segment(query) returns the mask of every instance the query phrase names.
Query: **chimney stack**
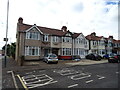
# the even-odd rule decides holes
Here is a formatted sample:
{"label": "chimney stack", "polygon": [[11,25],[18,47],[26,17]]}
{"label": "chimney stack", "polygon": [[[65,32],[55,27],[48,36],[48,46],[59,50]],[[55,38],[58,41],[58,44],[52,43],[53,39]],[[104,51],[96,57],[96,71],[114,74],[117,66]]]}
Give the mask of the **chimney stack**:
{"label": "chimney stack", "polygon": [[113,39],[113,36],[109,36],[109,38]]}
{"label": "chimney stack", "polygon": [[18,23],[22,24],[23,22],[23,18],[21,16],[18,20]]}
{"label": "chimney stack", "polygon": [[96,33],[94,32],[90,34],[93,36],[96,36]]}
{"label": "chimney stack", "polygon": [[66,26],[62,26],[61,31],[62,29],[64,33],[65,32],[67,31],[67,27]]}

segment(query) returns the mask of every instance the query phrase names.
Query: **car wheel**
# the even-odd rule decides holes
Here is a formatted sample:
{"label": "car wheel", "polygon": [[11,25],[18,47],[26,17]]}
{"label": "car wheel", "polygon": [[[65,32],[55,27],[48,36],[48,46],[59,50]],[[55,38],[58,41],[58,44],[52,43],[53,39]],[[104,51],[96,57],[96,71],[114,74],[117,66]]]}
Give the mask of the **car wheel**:
{"label": "car wheel", "polygon": [[57,64],[59,62],[54,62]]}
{"label": "car wheel", "polygon": [[110,63],[111,63],[109,60],[107,61]]}
{"label": "car wheel", "polygon": [[49,64],[49,61],[47,59],[46,63]]}

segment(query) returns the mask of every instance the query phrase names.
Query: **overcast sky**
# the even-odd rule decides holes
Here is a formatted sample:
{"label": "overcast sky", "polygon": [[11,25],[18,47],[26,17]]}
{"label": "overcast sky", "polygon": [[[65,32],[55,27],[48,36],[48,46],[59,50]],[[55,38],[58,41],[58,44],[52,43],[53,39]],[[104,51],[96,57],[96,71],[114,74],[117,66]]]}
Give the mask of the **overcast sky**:
{"label": "overcast sky", "polygon": [[[8,36],[9,40],[8,43],[17,41],[16,40],[16,28],[17,22],[19,17],[22,17],[24,23],[34,25],[32,24],[37,24],[38,26],[42,26],[51,28],[62,29],[60,28],[64,25],[66,25],[71,32],[78,32],[78,33],[82,32],[85,36],[95,31],[98,36],[103,36],[107,37],[112,34],[115,39],[118,39],[118,1],[120,0],[9,0],[9,19],[8,32]],[[0,50],[5,43],[3,40],[3,38],[5,38],[6,31],[6,27],[7,9],[7,0],[0,0],[0,31],[1,29],[0,36]]]}

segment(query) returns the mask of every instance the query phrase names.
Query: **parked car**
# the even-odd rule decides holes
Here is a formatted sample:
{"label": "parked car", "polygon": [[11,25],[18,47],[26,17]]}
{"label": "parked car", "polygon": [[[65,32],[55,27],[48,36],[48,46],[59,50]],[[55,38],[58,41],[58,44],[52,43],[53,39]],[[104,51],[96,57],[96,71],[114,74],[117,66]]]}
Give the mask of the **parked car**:
{"label": "parked car", "polygon": [[109,57],[108,53],[107,55],[106,53],[103,57],[104,59],[108,59]]}
{"label": "parked car", "polygon": [[80,61],[81,59],[82,58],[78,55],[73,55],[72,58],[73,60]]}
{"label": "parked car", "polygon": [[91,53],[91,54],[86,55],[86,59],[95,60],[101,60],[102,58],[100,55]]}
{"label": "parked car", "polygon": [[51,54],[46,54],[43,59],[43,61],[45,61],[47,63],[53,62],[57,64],[58,62],[58,58],[56,54],[55,54],[49,53]]}
{"label": "parked car", "polygon": [[120,61],[120,55],[115,54],[111,54],[108,59],[108,62],[111,63],[119,63]]}

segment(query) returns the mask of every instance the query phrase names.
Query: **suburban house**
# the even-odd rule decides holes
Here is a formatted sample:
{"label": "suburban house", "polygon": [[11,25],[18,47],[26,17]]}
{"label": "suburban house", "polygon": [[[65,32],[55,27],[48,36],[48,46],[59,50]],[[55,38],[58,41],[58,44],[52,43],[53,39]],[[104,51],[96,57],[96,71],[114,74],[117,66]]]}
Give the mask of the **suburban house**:
{"label": "suburban house", "polygon": [[118,54],[120,55],[120,40],[113,40],[113,51]]}
{"label": "suburban house", "polygon": [[120,40],[116,40],[112,37],[114,36],[108,36],[110,37],[106,38],[106,51],[109,56],[111,53],[115,53],[120,55]]}
{"label": "suburban house", "polygon": [[18,21],[17,26],[16,43],[16,60],[19,61],[20,61],[22,56],[24,56],[24,59],[27,60],[34,60],[42,58],[45,54],[50,53],[54,53],[60,57],[60,58],[69,59],[70,59],[72,55],[80,55],[83,59],[87,53],[88,55],[89,45],[88,41],[82,33],[74,33],[69,31],[66,26],[64,26],[60,29],[62,30],[50,28],[38,26],[36,24],[32,25],[24,24],[23,22],[23,18],[19,18]]}
{"label": "suburban house", "polygon": [[82,33],[77,33],[79,34],[75,34],[76,36],[74,40],[74,55],[80,55],[81,57],[82,58],[86,58],[84,57],[88,54],[89,48],[89,42],[88,41]]}
{"label": "suburban house", "polygon": [[106,50],[105,45],[105,38],[102,36],[96,36],[96,33],[94,32],[92,33],[91,34],[86,36],[86,37],[89,41],[89,53],[94,53],[98,54],[102,56],[105,55],[105,48]]}

